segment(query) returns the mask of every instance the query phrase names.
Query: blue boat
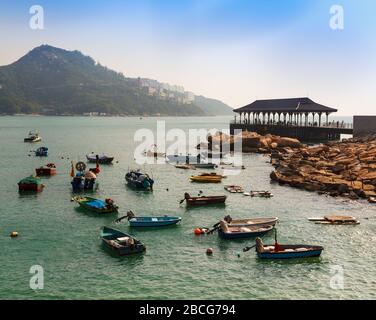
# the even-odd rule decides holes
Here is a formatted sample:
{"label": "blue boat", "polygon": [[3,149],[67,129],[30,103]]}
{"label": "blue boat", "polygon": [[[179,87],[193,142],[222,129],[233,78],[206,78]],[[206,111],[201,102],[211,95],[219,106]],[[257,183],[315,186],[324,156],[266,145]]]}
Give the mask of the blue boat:
{"label": "blue boat", "polygon": [[48,156],[48,148],[46,147],[42,147],[38,148],[35,152],[35,155],[40,157],[47,156]]}
{"label": "blue boat", "polygon": [[130,235],[120,231],[107,227],[103,227],[101,231],[101,237],[103,245],[110,250],[118,255],[122,256],[135,254],[145,252],[146,248],[141,242]]}
{"label": "blue boat", "polygon": [[220,223],[218,231],[218,235],[223,239],[229,240],[249,238],[260,237],[264,235],[275,228],[271,225],[254,226],[240,227],[235,227],[229,226],[223,219]]}
{"label": "blue boat", "polygon": [[260,259],[287,259],[317,257],[321,255],[321,252],[325,249],[321,246],[307,245],[282,245],[278,244],[277,252],[275,245],[264,245],[261,239],[257,237],[256,242],[256,250],[257,254]]}
{"label": "blue boat", "polygon": [[139,170],[136,171],[134,170],[128,172],[125,176],[128,186],[132,187],[133,188],[147,191],[151,191],[153,190],[154,180],[150,178],[148,174],[140,172]]}
{"label": "blue boat", "polygon": [[[161,227],[166,226],[175,225],[181,221],[181,217],[163,216],[152,216],[140,217],[136,217],[132,211],[129,211],[125,217],[122,217],[124,218],[128,218],[130,228],[131,227]],[[122,218],[116,220],[119,222]]]}

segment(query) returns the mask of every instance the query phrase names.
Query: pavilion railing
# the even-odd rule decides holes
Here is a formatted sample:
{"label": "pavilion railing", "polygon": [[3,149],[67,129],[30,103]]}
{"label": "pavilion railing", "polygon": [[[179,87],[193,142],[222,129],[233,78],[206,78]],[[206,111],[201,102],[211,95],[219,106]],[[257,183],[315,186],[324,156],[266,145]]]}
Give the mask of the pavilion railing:
{"label": "pavilion railing", "polygon": [[349,129],[353,129],[353,124],[351,123],[346,123],[343,121],[333,121],[326,123],[326,122],[319,125],[316,121],[316,123],[307,123],[283,122],[255,122],[251,121],[249,122],[245,120],[233,120],[229,123],[233,124],[252,125],[260,125],[275,126],[296,127],[311,127],[332,128]]}

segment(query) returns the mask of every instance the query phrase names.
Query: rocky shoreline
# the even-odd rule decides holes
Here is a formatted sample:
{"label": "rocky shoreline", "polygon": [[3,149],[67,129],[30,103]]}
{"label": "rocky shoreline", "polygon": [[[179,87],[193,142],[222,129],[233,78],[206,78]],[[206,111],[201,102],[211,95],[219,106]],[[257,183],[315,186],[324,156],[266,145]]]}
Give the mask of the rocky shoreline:
{"label": "rocky shoreline", "polygon": [[[243,132],[242,137],[243,152],[265,153],[271,155],[271,162],[275,169],[270,175],[271,180],[289,186],[335,197],[344,197],[355,200],[360,199],[367,199],[371,202],[376,200],[376,136],[355,139],[355,138],[344,140],[340,142],[330,142],[313,146],[307,146],[294,139],[269,135],[263,136],[250,132]],[[222,141],[232,144],[241,136],[226,136],[222,134],[208,138],[209,145]]]}

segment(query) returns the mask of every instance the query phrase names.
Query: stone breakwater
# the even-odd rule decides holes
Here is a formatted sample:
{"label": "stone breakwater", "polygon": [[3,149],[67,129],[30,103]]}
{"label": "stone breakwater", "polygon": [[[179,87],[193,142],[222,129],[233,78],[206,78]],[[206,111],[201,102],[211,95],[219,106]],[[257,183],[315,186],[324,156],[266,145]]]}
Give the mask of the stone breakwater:
{"label": "stone breakwater", "polygon": [[[272,181],[298,188],[333,196],[341,196],[356,200],[362,198],[372,201],[376,194],[376,137],[368,137],[360,139],[349,139],[338,142],[331,142],[314,146],[307,146],[294,139],[269,135],[263,136],[250,132],[243,132],[242,137],[243,152],[267,153],[271,155],[271,162],[275,169],[270,175]],[[208,138],[209,146],[221,141],[233,144],[240,136],[232,136],[216,135]]]}
{"label": "stone breakwater", "polygon": [[361,139],[350,139],[340,142],[334,142],[311,147],[304,146],[299,148],[285,148],[284,150],[272,153],[271,158],[272,163],[275,167],[275,171],[272,172],[270,176],[273,181],[310,191],[315,191],[321,194],[327,194],[331,196],[341,196],[353,199],[357,199],[361,198],[370,199],[376,196],[376,137]]}

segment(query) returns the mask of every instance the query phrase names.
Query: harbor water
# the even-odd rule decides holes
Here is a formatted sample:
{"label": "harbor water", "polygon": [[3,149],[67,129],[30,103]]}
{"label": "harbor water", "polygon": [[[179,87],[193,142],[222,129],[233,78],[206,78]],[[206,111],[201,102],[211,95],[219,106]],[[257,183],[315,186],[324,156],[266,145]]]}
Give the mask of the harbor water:
{"label": "harbor water", "polygon": [[[169,164],[147,165],[137,166],[134,161],[134,149],[140,142],[134,142],[134,134],[139,129],[145,128],[156,131],[156,121],[166,121],[166,130],[180,128],[186,132],[190,129],[228,129],[231,117],[142,118],[50,117],[19,116],[15,117],[0,117],[1,154],[0,181],[0,299],[376,299],[376,293],[376,207],[366,202],[328,197],[271,183],[269,176],[273,169],[266,155],[243,154],[244,169],[239,175],[226,177],[221,184],[196,184],[190,182],[189,176],[203,171],[180,170]],[[279,242],[289,244],[319,244],[325,248],[320,258],[285,261],[260,261],[253,250],[243,253],[242,248],[254,244],[254,240],[227,241],[220,239],[216,233],[205,236],[195,236],[193,230],[197,227],[210,227],[228,214],[235,218],[266,217],[279,217],[280,221],[277,226]],[[103,216],[81,210],[72,201],[70,166],[71,161],[86,161],[85,155],[92,152],[115,156],[114,165],[102,166],[98,177],[99,189],[93,196],[101,199],[112,198],[119,206],[119,214]],[[100,228],[105,225],[132,234],[147,246],[146,254],[119,258],[111,255],[102,247],[99,236]],[[173,227],[147,230],[130,229],[125,219],[116,225],[113,220],[131,210],[137,215],[170,215],[183,217],[181,224]],[[39,195],[19,195],[17,184],[19,180],[35,172],[35,168],[50,162],[56,163],[58,175],[42,180],[46,187]],[[196,195],[201,191],[206,195],[228,195],[226,208],[214,207],[189,209],[179,203],[185,192]],[[129,168],[140,168],[151,174],[155,181],[153,193],[137,192],[126,187],[124,176]],[[330,215],[354,215],[362,222],[357,226],[338,226],[318,225],[308,221],[308,217]],[[241,194],[229,194],[224,189],[225,184],[242,185],[247,190],[271,190],[274,195],[271,199],[245,197]],[[30,289],[30,268],[35,265],[43,267],[44,281],[43,289],[37,290]],[[34,128],[42,135],[42,142],[35,144],[24,143],[23,138]],[[31,151],[40,146],[47,146],[49,150],[48,158],[37,158]],[[264,243],[274,243],[274,231],[263,238]],[[211,257],[204,254],[209,246],[215,252]],[[15,230],[20,235],[14,239],[8,235]]]}

